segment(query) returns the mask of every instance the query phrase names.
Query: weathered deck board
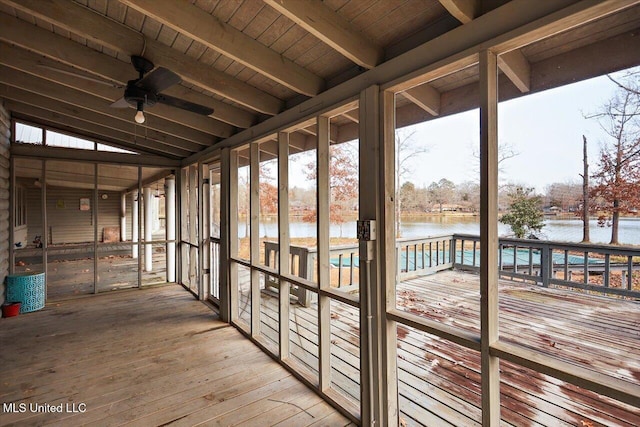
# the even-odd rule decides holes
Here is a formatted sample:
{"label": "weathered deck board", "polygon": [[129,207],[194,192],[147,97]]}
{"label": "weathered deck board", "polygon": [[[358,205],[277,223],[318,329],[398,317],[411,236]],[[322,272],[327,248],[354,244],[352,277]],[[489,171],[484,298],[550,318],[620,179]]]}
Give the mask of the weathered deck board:
{"label": "weathered deck board", "polygon": [[[500,281],[501,333],[503,339],[514,341],[603,373],[637,383],[640,379],[640,303],[570,291],[547,289],[505,281]],[[479,354],[428,335],[399,326],[399,353],[400,405],[402,416],[409,425],[480,425],[480,393]],[[599,425],[610,426],[627,426],[640,425],[640,409],[619,403],[554,379],[502,361],[502,425],[527,426]],[[398,287],[399,303],[403,303],[408,311],[479,333],[479,276],[453,271],[447,271],[401,283]],[[333,379],[337,388],[348,394],[356,390],[350,376],[356,373],[358,364],[357,335],[353,333],[358,321],[357,310],[341,305],[332,320],[332,372],[346,371],[348,375],[335,375]],[[317,366],[317,324],[316,305],[304,308],[294,304],[289,328],[292,337],[303,336],[304,340],[293,339],[291,349],[296,358],[308,367]],[[276,343],[277,302],[264,296],[261,300],[264,332]]]}
{"label": "weathered deck board", "polygon": [[[219,321],[212,311],[178,285],[106,294],[48,304],[43,310],[0,320],[0,400],[4,403],[86,404],[86,413],[2,413],[0,425],[107,425],[124,424],[149,426],[176,421],[190,425],[197,420],[210,424],[227,425],[248,422],[258,423],[262,409],[270,414],[270,424],[285,422],[303,413],[306,425],[333,414],[342,426],[350,422],[234,329]],[[324,412],[311,419],[307,411],[320,404]]]}

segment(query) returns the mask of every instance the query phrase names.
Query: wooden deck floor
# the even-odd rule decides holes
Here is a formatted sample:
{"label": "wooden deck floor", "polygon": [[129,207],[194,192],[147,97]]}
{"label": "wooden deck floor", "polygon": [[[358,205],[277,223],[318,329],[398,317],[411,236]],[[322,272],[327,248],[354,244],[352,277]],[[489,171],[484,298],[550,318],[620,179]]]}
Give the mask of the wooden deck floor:
{"label": "wooden deck floor", "polygon": [[[516,342],[593,370],[640,385],[640,302],[623,300],[501,281],[500,286],[500,331],[502,339]],[[404,326],[398,326],[399,407],[406,425],[445,426],[467,426],[480,425],[480,358],[478,353]],[[640,426],[640,408],[624,404],[503,361],[501,367],[502,425],[523,426]],[[479,278],[475,275],[452,271],[447,271],[398,284],[398,307],[413,313],[479,333]],[[332,304],[331,339],[331,358],[333,387],[350,400],[358,402],[358,315],[356,309],[340,304]],[[294,303],[289,327],[292,357],[317,375],[317,307],[302,308]],[[277,342],[276,298],[263,291],[261,298],[261,335],[268,341]]]}
{"label": "wooden deck floor", "polygon": [[[94,261],[91,253],[77,259],[49,260],[47,274],[47,301],[53,301],[71,298],[94,293]],[[98,293],[137,287],[139,258],[133,258],[129,255],[112,255],[98,258],[97,288]],[[151,272],[142,271],[142,287],[166,283],[166,265],[164,252],[158,252],[153,255],[153,267]],[[25,272],[40,272],[44,270],[41,262],[31,262],[16,266],[16,273]]]}
{"label": "wooden deck floor", "polygon": [[[0,415],[0,425],[143,425],[248,425],[263,426],[350,425],[349,421],[234,329],[218,320],[213,312],[178,285],[169,285],[156,288],[118,292],[49,304],[43,310],[0,320],[0,403],[15,403],[18,411],[7,413],[5,404]],[[56,409],[61,403],[63,410],[87,410],[79,413],[66,412],[30,413],[30,404],[50,405]],[[26,404],[26,412],[19,413],[21,403]]]}

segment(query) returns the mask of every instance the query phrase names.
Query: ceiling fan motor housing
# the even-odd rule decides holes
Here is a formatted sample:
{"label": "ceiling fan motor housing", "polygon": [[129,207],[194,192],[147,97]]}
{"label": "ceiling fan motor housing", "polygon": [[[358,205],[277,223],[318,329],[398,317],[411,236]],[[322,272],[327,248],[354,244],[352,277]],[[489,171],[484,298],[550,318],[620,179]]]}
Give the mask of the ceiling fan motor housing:
{"label": "ceiling fan motor housing", "polygon": [[156,95],[152,92],[140,87],[136,86],[135,84],[139,79],[135,80],[131,80],[129,81],[125,90],[124,97],[127,102],[135,107],[139,102],[143,102],[144,106],[152,106],[157,102]]}

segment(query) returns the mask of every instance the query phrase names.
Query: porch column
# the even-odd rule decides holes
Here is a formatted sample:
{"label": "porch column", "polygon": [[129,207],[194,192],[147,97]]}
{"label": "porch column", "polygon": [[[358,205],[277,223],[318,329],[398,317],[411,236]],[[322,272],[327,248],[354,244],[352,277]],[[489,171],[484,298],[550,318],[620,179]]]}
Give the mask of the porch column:
{"label": "porch column", "polygon": [[176,248],[175,244],[176,234],[176,206],[175,193],[176,183],[174,175],[169,175],[165,180],[165,222],[167,246],[167,282],[176,282]]}
{"label": "porch column", "polygon": [[[378,247],[379,242],[374,233],[369,235],[358,233],[359,244],[360,274],[360,345],[361,367],[361,413],[362,425],[395,426],[397,413],[387,419],[387,400],[382,398],[386,392],[382,376],[382,347],[385,323],[384,305],[381,290],[382,285],[380,264],[384,263],[384,255],[381,259]],[[379,157],[381,136],[380,91],[379,86],[373,85],[362,91],[360,95],[359,106],[359,224],[368,224],[373,227],[380,218],[379,209],[383,201],[380,197],[380,176],[381,172]]]}
{"label": "porch column", "polygon": [[126,193],[122,193],[121,195],[120,218],[120,238],[121,242],[127,241],[126,240],[126,201],[127,197]]}
{"label": "porch column", "polygon": [[139,198],[139,194],[137,190],[132,193],[132,243],[133,241],[132,249],[132,257],[137,260],[138,256],[138,248],[137,241],[138,243],[139,223],[138,219],[139,217],[138,208]]}
{"label": "porch column", "polygon": [[479,64],[480,82],[480,232],[481,256],[480,260],[481,328],[481,377],[482,425],[491,427],[500,425],[500,387],[499,358],[491,354],[491,348],[499,339],[498,318],[498,254],[499,250],[498,237],[498,135],[497,127],[498,79],[497,57],[493,52],[485,50],[480,52]]}
{"label": "porch column", "polygon": [[145,244],[145,261],[144,270],[148,272],[152,271],[152,246],[153,214],[153,210],[151,201],[153,196],[151,187],[147,186],[144,189],[144,228],[145,238],[144,236]]}

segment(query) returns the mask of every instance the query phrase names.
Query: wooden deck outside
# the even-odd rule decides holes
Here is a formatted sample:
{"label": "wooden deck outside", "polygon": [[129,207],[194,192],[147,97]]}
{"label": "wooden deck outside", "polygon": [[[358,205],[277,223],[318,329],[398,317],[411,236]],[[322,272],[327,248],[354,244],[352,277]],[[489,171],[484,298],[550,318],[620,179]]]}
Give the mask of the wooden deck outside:
{"label": "wooden deck outside", "polygon": [[[247,425],[264,426],[349,425],[349,421],[233,328],[217,319],[215,314],[177,284],[154,288],[119,292],[49,304],[43,310],[0,320],[0,401],[4,404],[0,416],[0,425],[175,425]],[[47,404],[81,412],[29,413],[29,404]],[[7,412],[10,403],[26,404],[27,412]]]}
{"label": "wooden deck outside", "polygon": [[[500,329],[501,339],[518,343],[596,371],[640,385],[640,302],[520,284],[512,281],[500,281]],[[480,425],[480,357],[478,353],[400,324],[398,328],[399,404],[401,416],[408,425],[447,426],[465,426]],[[634,408],[572,385],[502,361],[501,366],[502,425],[525,426],[640,426],[640,403]],[[479,276],[450,270],[400,283],[398,287],[398,307],[412,313],[479,333]],[[358,316],[356,308],[332,303],[331,339],[332,387],[353,402],[358,402]],[[307,309],[293,303],[290,326],[292,358],[317,376],[317,308],[315,304]],[[276,298],[263,291],[261,295],[261,336],[268,341],[277,342]]]}

